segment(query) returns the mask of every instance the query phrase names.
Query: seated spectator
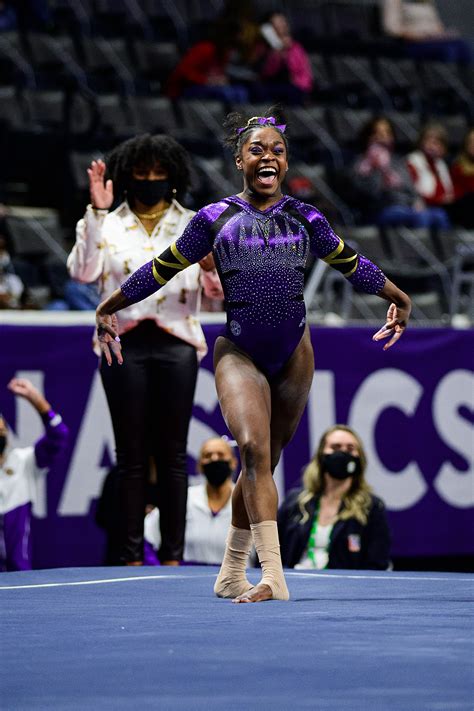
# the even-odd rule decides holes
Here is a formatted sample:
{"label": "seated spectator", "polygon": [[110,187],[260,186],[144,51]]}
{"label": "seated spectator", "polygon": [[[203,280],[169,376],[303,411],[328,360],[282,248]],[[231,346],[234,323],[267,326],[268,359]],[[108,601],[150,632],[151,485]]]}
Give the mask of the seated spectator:
{"label": "seated spectator", "polygon": [[39,255],[30,255],[18,254],[18,245],[14,245],[10,239],[11,247],[9,251],[11,256],[11,264],[14,271],[24,285],[21,301],[21,307],[29,309],[48,308],[65,310],[71,307],[66,301],[65,290],[69,278],[66,266],[63,261],[53,254]]}
{"label": "seated spectator", "polygon": [[445,160],[448,148],[447,141],[447,133],[444,127],[438,123],[429,123],[421,129],[417,144],[417,149],[408,155],[407,160],[408,168],[418,195],[422,198],[425,204],[429,206],[443,207],[452,203],[454,196],[454,191],[448,165]]}
{"label": "seated spectator", "polygon": [[259,62],[260,66],[259,75],[262,83],[253,92],[255,101],[281,101],[291,104],[300,104],[305,102],[310,96],[313,86],[313,75],[310,61],[306,51],[301,44],[293,39],[288,21],[285,15],[279,12],[274,12],[269,17],[267,21],[262,24],[260,30],[266,45]]}
{"label": "seated spectator", "polygon": [[24,291],[24,286],[22,281],[15,271],[10,254],[7,248],[7,240],[5,236],[0,233],[0,309],[18,309],[21,305],[21,298]]}
{"label": "seated spectator", "polygon": [[353,182],[360,202],[368,206],[364,218],[369,222],[373,221],[381,226],[400,225],[415,228],[427,227],[434,229],[446,229],[450,224],[446,212],[438,207],[427,207],[417,194],[405,161],[395,153],[395,135],[393,127],[389,119],[383,116],[376,116],[363,126],[359,137],[364,153],[356,159],[353,169]]}
{"label": "seated spectator", "polygon": [[[184,556],[184,563],[219,565],[224,557],[226,536],[231,522],[231,498],[233,487],[232,476],[236,469],[237,462],[230,444],[226,439],[216,437],[206,440],[202,445],[196,470],[205,476],[206,483],[189,487],[187,503]],[[145,540],[157,551],[160,545],[159,522],[159,511],[157,507],[145,517]]]}
{"label": "seated spectator", "polygon": [[462,149],[460,153],[454,161],[451,167],[451,176],[453,183],[455,200],[451,208],[451,215],[454,223],[465,228],[470,229],[474,229],[474,211],[473,207],[474,201],[474,127],[468,130],[464,139]]}
{"label": "seated spectator", "polygon": [[63,285],[62,294],[59,298],[55,298],[45,306],[45,310],[64,311],[71,310],[76,311],[95,310],[100,302],[100,297],[97,283],[86,284],[73,279],[68,278]]}
{"label": "seated spectator", "polygon": [[239,49],[239,35],[241,28],[239,22],[217,22],[212,29],[210,38],[198,42],[189,48],[171,74],[166,87],[166,93],[172,99],[183,98],[217,99],[228,103],[248,101],[248,92],[244,83],[231,83],[230,69],[232,61]]}
{"label": "seated spectator", "polygon": [[383,502],[373,494],[365,479],[366,458],[362,443],[356,433],[345,425],[336,425],[324,433],[313,458],[304,471],[302,489],[291,491],[278,511],[278,525],[283,565],[290,568],[343,569],[364,569],[385,570],[389,567],[390,534]]}
{"label": "seated spectator", "polygon": [[468,43],[460,38],[456,31],[446,28],[439,14],[434,0],[383,0],[382,7],[382,23],[383,29],[388,36],[402,41],[405,54],[416,59],[425,59],[468,63],[473,57]]}
{"label": "seated spectator", "polygon": [[44,476],[56,457],[65,447],[68,436],[68,430],[60,415],[53,411],[50,404],[29,380],[13,378],[7,387],[13,394],[30,402],[41,417],[45,426],[45,434],[34,446],[8,449],[9,433],[5,419],[0,414],[0,512],[2,523],[0,530],[0,570],[27,570],[32,568],[32,545],[30,533],[32,508],[37,502],[37,489],[40,478]]}

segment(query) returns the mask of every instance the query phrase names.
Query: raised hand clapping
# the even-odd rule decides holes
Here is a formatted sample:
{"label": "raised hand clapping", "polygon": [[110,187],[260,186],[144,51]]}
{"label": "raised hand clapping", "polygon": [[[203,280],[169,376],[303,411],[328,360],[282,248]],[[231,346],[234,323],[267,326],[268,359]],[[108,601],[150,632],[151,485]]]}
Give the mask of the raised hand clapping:
{"label": "raised hand clapping", "polygon": [[91,166],[87,170],[89,181],[90,196],[92,207],[99,209],[109,209],[113,202],[113,184],[111,179],[107,180],[104,185],[104,180],[106,169],[105,163],[101,159],[92,161]]}

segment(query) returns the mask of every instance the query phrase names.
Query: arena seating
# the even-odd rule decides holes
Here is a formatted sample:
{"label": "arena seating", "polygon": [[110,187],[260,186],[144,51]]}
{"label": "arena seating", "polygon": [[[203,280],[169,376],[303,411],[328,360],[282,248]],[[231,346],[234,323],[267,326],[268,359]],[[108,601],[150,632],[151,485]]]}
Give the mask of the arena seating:
{"label": "arena seating", "polygon": [[[268,106],[229,106],[220,101],[188,100],[170,101],[164,93],[167,78],[187,47],[203,36],[222,3],[109,0],[51,0],[49,26],[22,26],[0,34],[0,125],[3,131],[0,182],[3,202],[10,205],[33,205],[56,210],[72,245],[75,223],[88,199],[85,169],[92,156],[104,155],[117,142],[142,131],[172,133],[194,156],[195,176],[189,202],[193,208],[222,196],[222,191],[237,190],[238,183],[221,144],[223,118],[231,107],[257,114]],[[399,55],[395,43],[381,36],[377,2],[348,0],[299,0],[277,3],[266,0],[258,4],[261,11],[284,7],[295,35],[308,51],[315,76],[315,87],[309,105],[285,108],[294,161],[289,176],[306,176],[341,232],[355,230],[361,218],[347,196],[348,184],[341,175],[356,153],[358,128],[375,112],[386,113],[394,123],[401,152],[411,149],[421,124],[430,117],[440,120],[449,131],[451,157],[455,155],[474,114],[472,98],[472,69],[442,62],[418,62]],[[429,295],[426,312],[440,320],[465,301],[471,265],[465,258],[457,231],[448,238],[457,257],[446,264],[433,246],[419,234],[404,232],[390,238],[397,251],[398,276],[406,267],[408,279],[433,276],[440,286],[437,292],[438,309]],[[372,226],[363,226],[361,231],[350,235],[372,258],[391,261]],[[345,305],[345,318],[353,317],[355,307]],[[359,309],[362,318],[368,318],[369,310]]]}

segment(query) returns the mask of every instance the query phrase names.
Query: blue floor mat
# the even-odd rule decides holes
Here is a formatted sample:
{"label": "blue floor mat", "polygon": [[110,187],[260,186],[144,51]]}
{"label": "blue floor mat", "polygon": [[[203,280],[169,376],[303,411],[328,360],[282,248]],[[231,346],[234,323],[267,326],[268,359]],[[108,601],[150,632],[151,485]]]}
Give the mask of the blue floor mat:
{"label": "blue floor mat", "polygon": [[[268,711],[328,710],[427,711],[472,710],[474,694],[473,671],[473,577],[462,574],[424,573],[375,573],[362,571],[286,572],[292,601],[238,605],[213,597],[212,588],[218,569],[206,567],[158,568],[101,568],[57,569],[0,575],[1,626],[0,707],[5,709],[118,710],[122,709]],[[251,582],[258,582],[258,571],[248,571]]]}

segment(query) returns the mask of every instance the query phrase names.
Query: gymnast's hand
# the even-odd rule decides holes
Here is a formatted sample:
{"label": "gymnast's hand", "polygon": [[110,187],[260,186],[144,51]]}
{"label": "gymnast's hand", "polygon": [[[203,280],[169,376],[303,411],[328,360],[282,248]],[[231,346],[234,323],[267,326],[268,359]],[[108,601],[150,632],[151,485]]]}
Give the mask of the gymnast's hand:
{"label": "gymnast's hand", "polygon": [[122,365],[123,359],[121,350],[120,339],[118,333],[118,326],[116,314],[101,314],[100,309],[102,304],[100,304],[96,312],[97,335],[100,348],[102,353],[105,357],[108,365],[112,365],[112,352],[117,360],[118,364]]}
{"label": "gymnast's hand", "polygon": [[384,345],[383,350],[385,351],[396,343],[401,337],[407,325],[412,305],[399,306],[393,303],[389,307],[387,313],[387,319],[385,325],[373,336],[373,340],[376,341],[382,340],[391,336],[390,341]]}
{"label": "gymnast's hand", "polygon": [[118,321],[114,313],[128,306],[133,302],[129,301],[119,287],[98,306],[96,310],[96,316],[97,336],[101,350],[105,357],[109,366],[112,364],[112,352],[120,365],[124,362],[121,351],[120,339],[118,333]]}

